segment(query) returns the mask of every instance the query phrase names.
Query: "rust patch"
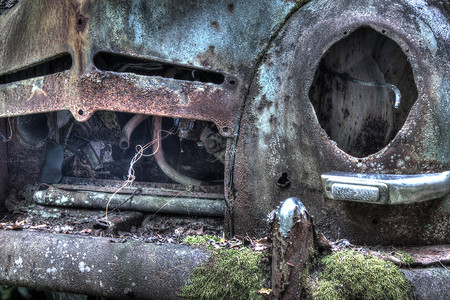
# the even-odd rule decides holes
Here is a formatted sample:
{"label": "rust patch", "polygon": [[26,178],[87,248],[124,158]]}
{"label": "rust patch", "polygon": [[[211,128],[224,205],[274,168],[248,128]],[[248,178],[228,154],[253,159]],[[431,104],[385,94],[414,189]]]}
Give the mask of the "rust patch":
{"label": "rust patch", "polygon": [[0,34],[0,39],[5,47],[0,58],[0,73],[8,73],[15,70],[21,69],[25,66],[36,64],[36,58],[44,59],[55,56],[68,51],[67,40],[72,17],[68,17],[73,13],[67,1],[47,1],[40,3],[33,1],[20,1],[16,8],[19,12],[13,16],[8,20],[7,29],[4,23]]}
{"label": "rust patch", "polygon": [[230,98],[226,89],[209,84],[193,84],[184,82],[179,84],[176,88],[169,88],[167,83],[174,81],[168,80],[152,79],[139,82],[130,76],[106,72],[108,74],[92,73],[81,78],[78,88],[83,103],[79,107],[85,109],[82,119],[87,119],[89,113],[98,110],[111,110],[163,116],[169,116],[212,121],[217,124],[223,135],[229,135],[229,132],[223,132],[224,127],[231,128],[237,103]]}
{"label": "rust patch", "polygon": [[[420,245],[448,243],[449,198],[432,200],[424,203],[396,206],[379,206],[324,199],[320,175],[332,171],[364,173],[416,174],[447,171],[450,167],[448,153],[448,139],[441,137],[449,135],[443,116],[448,115],[445,105],[445,84],[434,79],[432,71],[441,75],[445,73],[442,67],[448,56],[436,56],[422,44],[414,45],[420,38],[420,32],[408,29],[394,37],[403,50],[406,40],[410,51],[408,56],[419,95],[403,126],[390,143],[379,151],[365,157],[357,158],[341,150],[320,125],[309,97],[309,93],[315,72],[325,51],[342,38],[343,31],[351,32],[368,24],[378,31],[394,32],[391,16],[386,12],[395,8],[389,4],[376,18],[368,17],[361,20],[350,12],[344,2],[335,4],[342,11],[347,11],[351,21],[341,22],[334,9],[326,12],[297,11],[282,30],[255,76],[250,89],[247,103],[241,123],[233,174],[235,227],[236,233],[245,233],[251,228],[261,228],[268,213],[273,210],[281,199],[294,196],[300,198],[316,221],[317,226],[330,239],[346,238],[355,243],[366,244],[387,244]],[[274,188],[274,184],[283,172],[287,174],[291,184],[285,189]],[[367,130],[377,125],[382,132],[386,126],[376,120],[363,124]],[[413,15],[407,13],[400,15],[404,22],[415,22]],[[277,110],[267,110],[267,101],[271,101]],[[443,49],[446,43],[440,38],[437,48]],[[369,142],[379,136],[367,134]],[[248,211],[252,211],[252,217],[248,217]],[[272,80],[279,75],[280,81]],[[369,8],[360,6],[362,11]],[[345,116],[345,107],[341,114]]]}
{"label": "rust patch", "polygon": [[212,20],[211,25],[216,31],[220,31],[220,26],[218,22],[217,21],[213,21]]}
{"label": "rust patch", "polygon": [[310,257],[309,252],[315,250],[315,242],[314,225],[312,219],[300,201],[296,202],[300,205],[292,208],[293,203],[298,199],[293,198],[285,200],[279,209],[272,212],[270,218],[270,224],[271,230],[269,234],[269,239],[272,243],[272,289],[276,299],[302,299],[303,289],[300,279],[303,273],[310,263]]}
{"label": "rust patch", "polygon": [[232,90],[234,86],[224,87],[211,84],[193,83],[167,79],[153,78],[119,74],[112,72],[98,72],[94,72],[80,76],[78,82],[74,83],[70,80],[71,76],[68,72],[49,75],[42,81],[37,79],[21,84],[7,84],[0,88],[0,97],[4,97],[2,116],[10,116],[42,112],[65,110],[70,110],[78,121],[87,121],[95,111],[100,110],[126,112],[212,121],[216,123],[222,135],[227,136],[231,135],[229,128],[234,128],[234,118],[238,103],[235,99]]}

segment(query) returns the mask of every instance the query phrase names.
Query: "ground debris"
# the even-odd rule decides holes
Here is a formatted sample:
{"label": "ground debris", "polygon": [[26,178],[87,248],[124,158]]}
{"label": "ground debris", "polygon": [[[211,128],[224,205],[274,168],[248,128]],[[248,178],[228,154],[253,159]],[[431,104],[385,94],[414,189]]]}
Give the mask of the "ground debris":
{"label": "ground debris", "polygon": [[[3,217],[0,214],[0,230],[26,230],[79,235],[105,237],[123,240],[137,240],[149,243],[171,243],[180,244],[185,236],[198,236],[203,235],[222,236],[224,230],[223,219],[217,218],[185,217],[183,216],[163,215],[147,215],[144,219],[144,215],[137,223],[133,216],[137,212],[121,211],[116,211],[108,214],[109,220],[118,220],[119,223],[112,226],[101,226],[101,221],[105,216],[105,212],[99,210],[77,209],[71,208],[49,207],[32,204],[18,207],[14,210],[18,213],[12,214],[8,214]],[[125,224],[119,224],[121,220]]]}
{"label": "ground debris", "polygon": [[371,246],[373,247],[353,245],[347,239],[342,239],[331,243],[332,249],[332,253],[335,253],[347,250],[352,250],[358,253],[361,253],[365,255],[370,255],[377,258],[394,263],[396,265],[402,267],[424,267],[436,265],[437,266],[450,265],[450,245],[420,246]]}
{"label": "ground debris", "polygon": [[236,249],[247,248],[255,252],[264,252],[271,248],[271,244],[268,242],[268,238],[266,237],[258,239],[255,239],[248,236],[244,236],[236,235],[229,239],[225,239],[224,233],[222,236],[201,235],[195,236],[188,236],[183,239],[182,243],[187,245],[196,246],[206,246],[210,249]]}

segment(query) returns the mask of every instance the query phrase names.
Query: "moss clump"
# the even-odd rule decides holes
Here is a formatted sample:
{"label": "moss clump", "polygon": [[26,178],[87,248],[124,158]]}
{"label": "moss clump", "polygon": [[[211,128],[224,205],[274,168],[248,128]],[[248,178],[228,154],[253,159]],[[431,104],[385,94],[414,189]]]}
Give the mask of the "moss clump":
{"label": "moss clump", "polygon": [[406,280],[402,272],[393,263],[382,260],[375,257],[356,252],[352,250],[348,250],[343,252],[338,252],[323,258],[322,263],[324,267],[323,273],[319,277],[318,285],[313,294],[314,298],[322,300],[343,299],[410,299],[411,291],[410,283]]}
{"label": "moss clump", "polygon": [[308,254],[311,261],[315,258],[318,257],[319,253],[314,247],[310,247],[309,249],[308,247]]}
{"label": "moss clump", "polygon": [[402,264],[406,265],[410,265],[414,263],[415,261],[413,257],[407,253],[403,251],[397,251],[395,257],[398,257],[400,260]]}
{"label": "moss clump", "polygon": [[253,252],[247,248],[237,249],[219,249],[212,252],[212,257],[208,263],[195,269],[187,285],[181,291],[179,295],[183,298],[194,299],[264,299],[255,292],[264,287],[267,283],[267,275],[264,271],[264,267],[261,261],[265,253],[257,252]]}
{"label": "moss clump", "polygon": [[183,240],[183,242],[187,244],[192,246],[195,245],[203,245],[208,244],[211,240],[215,242],[220,242],[220,237],[209,235],[203,235],[199,236],[186,236]]}

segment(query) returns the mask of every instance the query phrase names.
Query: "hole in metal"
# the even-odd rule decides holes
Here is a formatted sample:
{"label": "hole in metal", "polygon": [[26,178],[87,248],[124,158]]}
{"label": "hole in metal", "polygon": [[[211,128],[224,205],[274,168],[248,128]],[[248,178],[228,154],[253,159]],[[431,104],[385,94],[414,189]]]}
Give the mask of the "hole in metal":
{"label": "hole in metal", "polygon": [[282,173],[282,175],[278,180],[276,184],[277,184],[277,186],[281,188],[285,188],[289,186],[290,184],[290,180],[288,178],[288,174],[286,173]]}
{"label": "hole in metal", "polygon": [[222,84],[225,79],[224,75],[216,72],[209,71],[172,64],[121,55],[111,53],[101,52],[94,55],[94,63],[97,68],[103,71],[110,71],[122,73],[132,73],[147,76],[157,76],[174,79],[218,84]]}
{"label": "hole in metal", "polygon": [[[355,157],[364,157],[379,151],[391,141],[402,127],[418,95],[411,67],[405,55],[399,45],[389,38],[368,27],[362,27],[347,36],[331,46],[321,59],[309,92],[309,96],[321,125],[331,139],[335,141],[340,149]],[[398,109],[394,108],[398,94],[402,96]],[[396,88],[398,93],[394,93],[392,87]]]}
{"label": "hole in metal", "polygon": [[16,71],[11,73],[0,75],[0,84],[5,84],[19,81],[52,74],[65,71],[70,69],[72,65],[72,58],[70,54],[66,53],[56,57],[51,58],[47,60],[21,70]]}

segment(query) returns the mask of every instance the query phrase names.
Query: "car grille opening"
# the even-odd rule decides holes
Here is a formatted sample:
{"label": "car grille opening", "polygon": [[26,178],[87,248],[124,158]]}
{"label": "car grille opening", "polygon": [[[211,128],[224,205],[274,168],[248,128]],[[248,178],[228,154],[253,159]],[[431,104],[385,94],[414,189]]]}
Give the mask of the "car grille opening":
{"label": "car grille opening", "polygon": [[68,53],[64,53],[66,54],[59,55],[21,70],[1,75],[0,76],[0,84],[4,84],[11,83],[33,78],[38,77],[44,76],[69,70],[72,66],[72,56]]}
{"label": "car grille opening", "polygon": [[103,71],[111,71],[121,73],[131,73],[146,76],[156,76],[179,80],[194,81],[207,83],[220,84],[224,83],[226,77],[222,74],[217,72],[173,64],[133,57],[107,52],[99,52],[94,57],[94,65],[99,69]]}

